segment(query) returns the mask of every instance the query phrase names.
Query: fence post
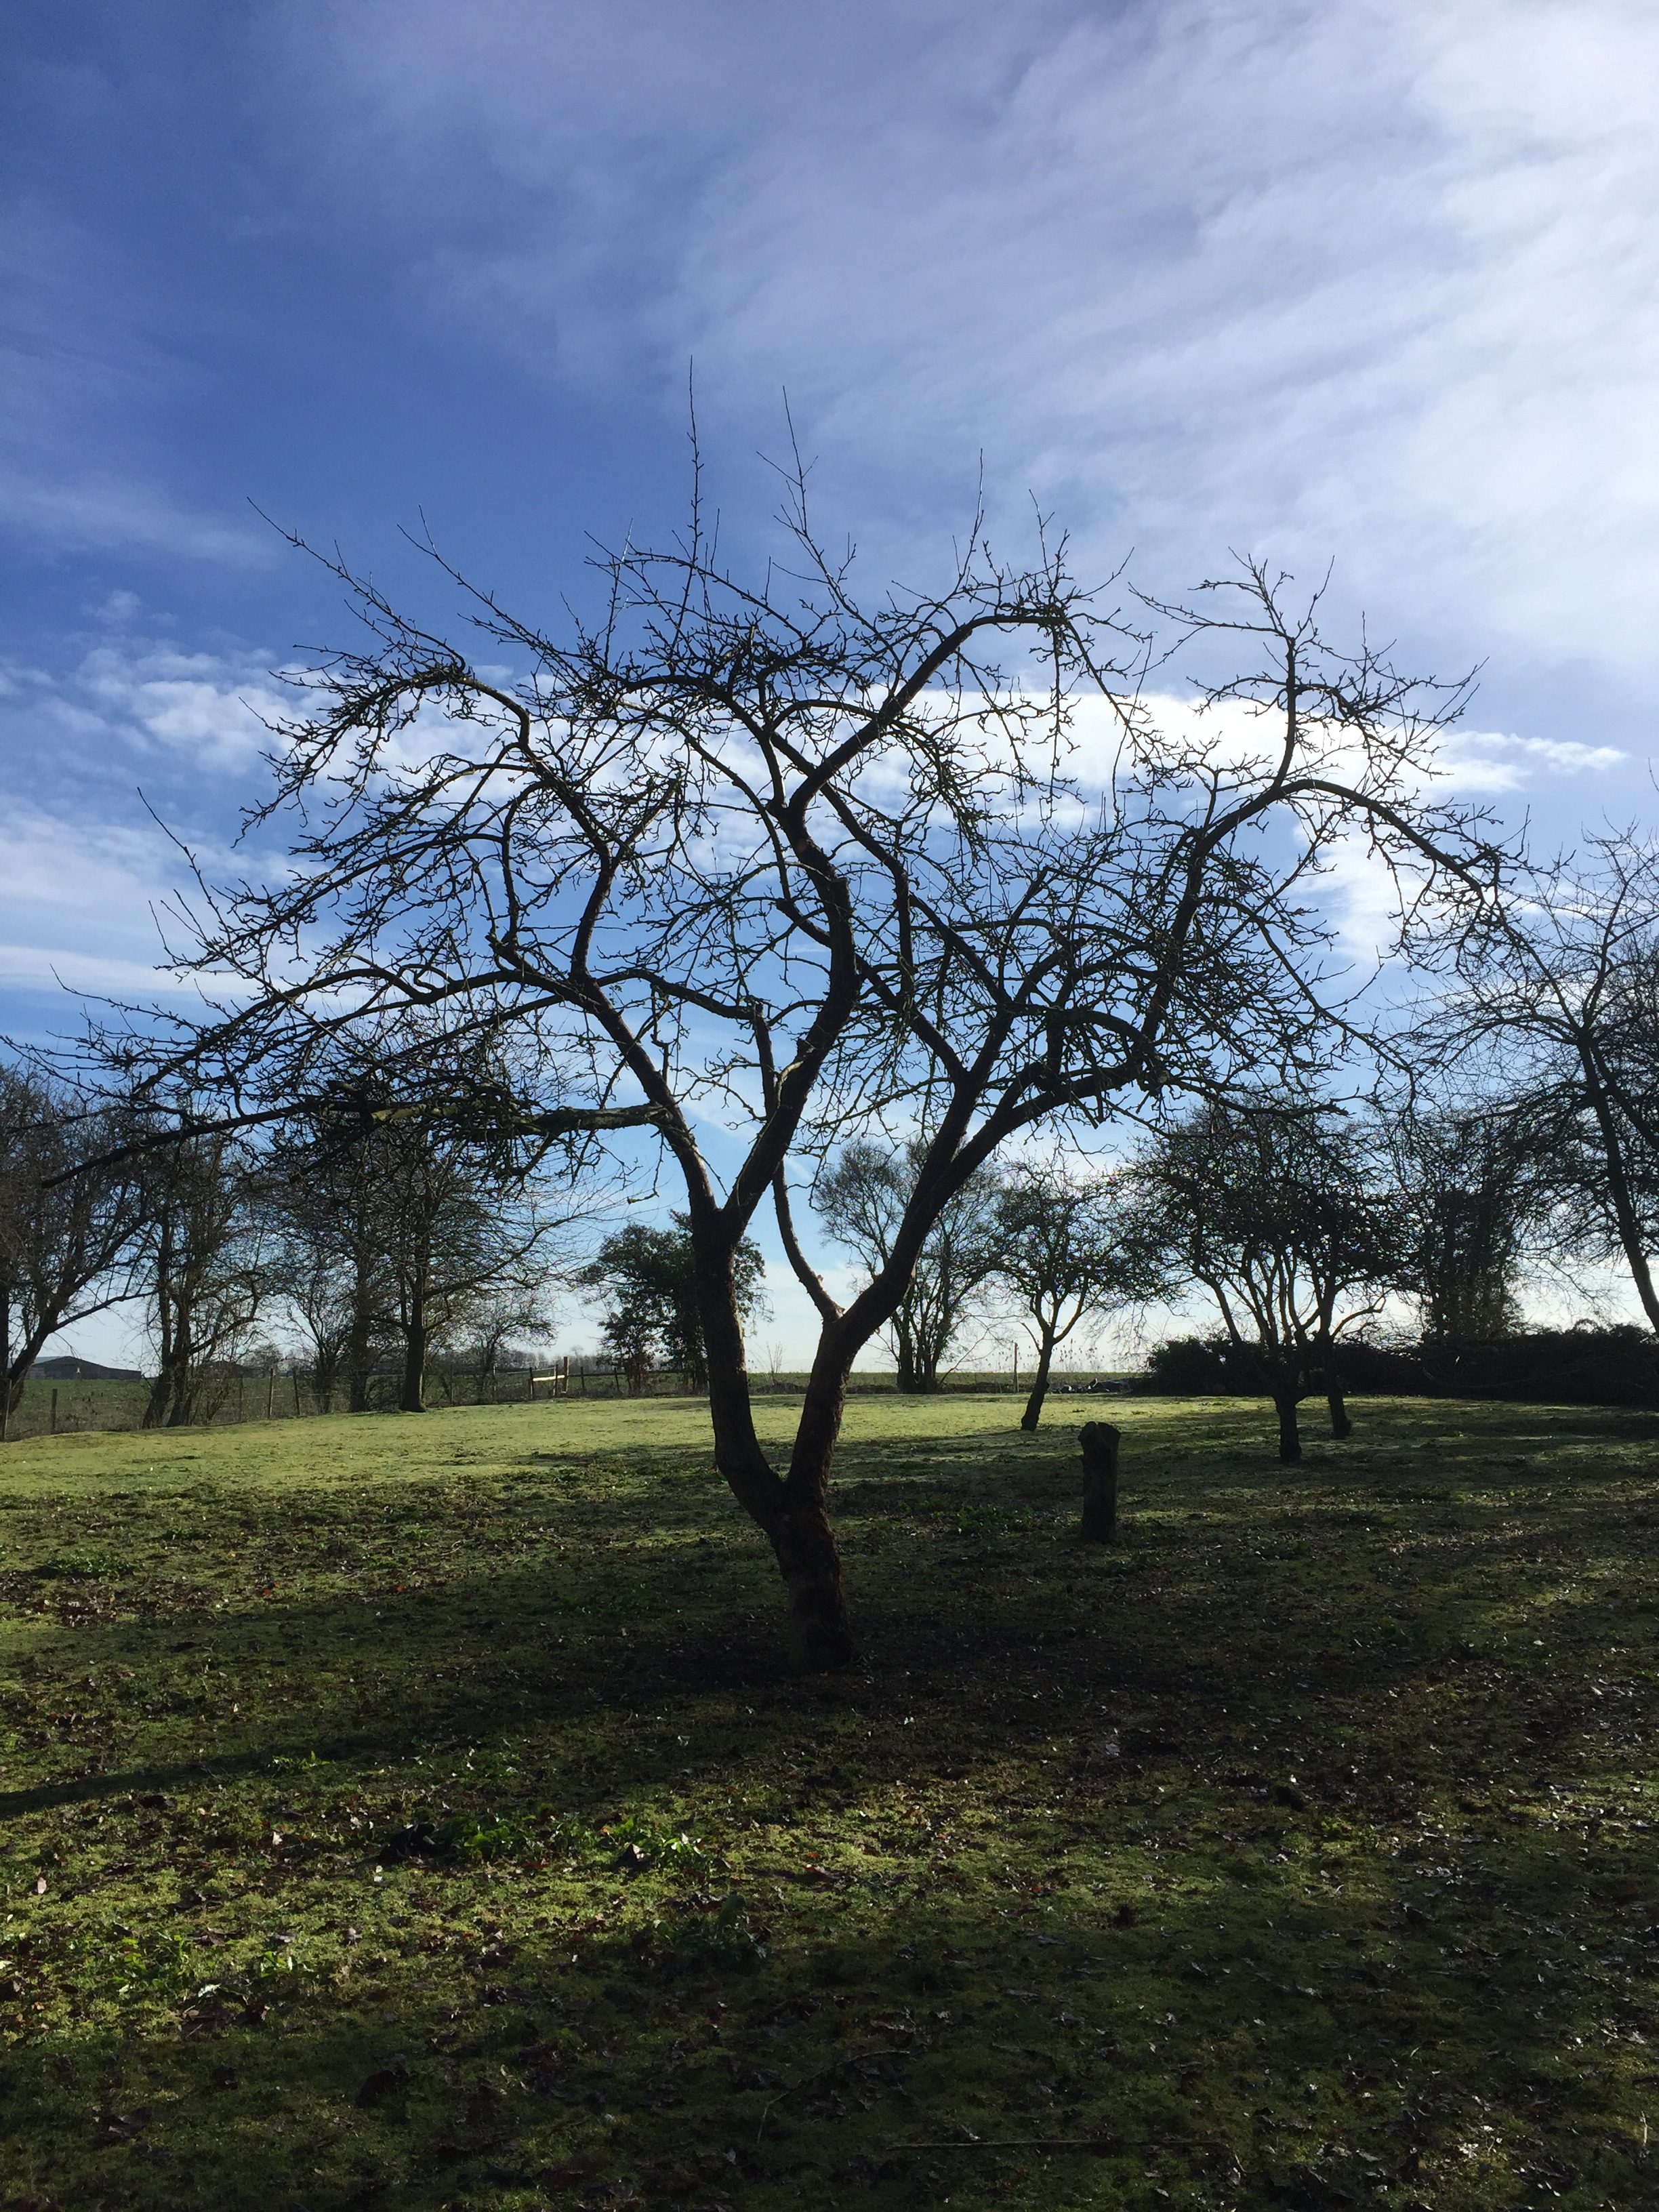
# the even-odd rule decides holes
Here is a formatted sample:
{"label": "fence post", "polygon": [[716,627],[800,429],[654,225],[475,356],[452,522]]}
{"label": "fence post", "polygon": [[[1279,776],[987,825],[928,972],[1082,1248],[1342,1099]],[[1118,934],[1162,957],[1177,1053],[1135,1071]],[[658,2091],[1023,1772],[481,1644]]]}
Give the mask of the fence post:
{"label": "fence post", "polygon": [[275,1371],[268,1378],[266,1419],[270,1419],[274,1417]]}
{"label": "fence post", "polygon": [[1115,1540],[1118,1486],[1118,1467],[1121,1432],[1115,1425],[1097,1420],[1085,1424],[1078,1433],[1084,1467],[1084,1494],[1081,1534],[1085,1541],[1109,1543]]}
{"label": "fence post", "polygon": [[55,1386],[51,1391],[50,1414],[50,1433],[54,1436],[58,1433],[58,1390]]}

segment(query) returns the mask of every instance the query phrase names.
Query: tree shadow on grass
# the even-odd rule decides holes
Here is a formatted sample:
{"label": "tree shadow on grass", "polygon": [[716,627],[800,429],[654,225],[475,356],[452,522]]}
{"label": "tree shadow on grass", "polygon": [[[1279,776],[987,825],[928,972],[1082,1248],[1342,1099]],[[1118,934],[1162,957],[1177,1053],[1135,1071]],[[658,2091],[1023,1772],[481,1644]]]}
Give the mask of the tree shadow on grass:
{"label": "tree shadow on grass", "polygon": [[[847,1525],[864,1601],[866,1660],[828,1681],[779,1680],[768,1563],[708,1492],[680,1496],[671,1543],[641,1490],[567,1516],[611,1540],[574,1562],[494,1559],[425,1583],[66,1628],[38,1654],[37,1707],[107,1746],[102,1765],[6,1796],[14,1912],[42,1867],[36,1923],[3,2089],[15,2203],[312,2206],[908,2203],[1500,2206],[1643,2202],[1644,1999],[1659,1911],[1649,1834],[1620,1793],[1651,1718],[1649,1674],[1618,1657],[1656,1587],[1642,1465],[1564,1475],[1553,1453],[1619,1431],[1480,1408],[1486,1426],[1453,1479],[1333,1452],[1287,1481],[1260,1462],[1175,1463],[1183,1424],[1159,1431],[1171,1464],[1139,1463],[1121,1547],[1085,1551],[1073,1536],[1069,1435],[1018,1458],[983,1437],[850,1465]],[[395,1827],[458,1813],[523,1826],[503,1856],[450,1864],[384,1857]],[[88,1957],[113,1915],[151,1981],[118,2002]],[[662,1840],[679,1828],[702,1841],[681,1871]],[[592,1832],[633,1814],[646,1843]]]}

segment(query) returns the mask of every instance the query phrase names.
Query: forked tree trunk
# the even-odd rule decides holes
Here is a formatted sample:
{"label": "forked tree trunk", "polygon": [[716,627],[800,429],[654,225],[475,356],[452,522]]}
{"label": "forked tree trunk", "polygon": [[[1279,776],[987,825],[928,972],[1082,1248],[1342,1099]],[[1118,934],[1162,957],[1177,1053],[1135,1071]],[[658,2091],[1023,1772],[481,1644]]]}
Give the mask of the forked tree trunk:
{"label": "forked tree trunk", "polygon": [[1053,1330],[1044,1327],[1041,1337],[1038,1358],[1033,1382],[1020,1422],[1022,1431],[1033,1433],[1038,1427],[1049,1382],[1055,1338]]}
{"label": "forked tree trunk", "polygon": [[854,1651],[838,1551],[827,1512],[827,1486],[854,1346],[826,1328],[809,1380],[787,1477],[780,1480],[756,1436],[741,1327],[729,1258],[697,1252],[696,1260],[699,1310],[702,1323],[716,1464],[738,1499],[766,1535],[773,1549],[787,1591],[789,1662],[798,1673],[829,1671],[848,1662]]}
{"label": "forked tree trunk", "polygon": [[769,1531],[787,1591],[789,1648],[792,1664],[802,1672],[828,1671],[848,1663],[854,1651],[839,1553],[827,1512],[828,1480],[842,1421],[853,1352],[836,1345],[827,1331],[809,1379],[788,1474],[782,1486],[784,1510],[779,1523]]}

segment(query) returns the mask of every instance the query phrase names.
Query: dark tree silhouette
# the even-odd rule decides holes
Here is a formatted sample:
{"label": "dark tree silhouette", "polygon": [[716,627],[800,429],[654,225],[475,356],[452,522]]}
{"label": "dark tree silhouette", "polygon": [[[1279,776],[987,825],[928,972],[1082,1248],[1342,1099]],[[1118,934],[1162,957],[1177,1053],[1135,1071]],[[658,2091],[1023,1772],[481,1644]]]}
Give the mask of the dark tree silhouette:
{"label": "dark tree silhouette", "polygon": [[[793,566],[732,574],[699,527],[664,554],[627,549],[602,563],[609,590],[597,619],[550,634],[475,594],[482,659],[397,613],[372,586],[337,568],[367,628],[367,642],[318,668],[270,759],[275,788],[257,824],[292,824],[294,865],[270,886],[200,893],[179,957],[199,975],[239,979],[217,1021],[145,1055],[155,1081],[185,1066],[239,1116],[293,1109],[336,1036],[413,1006],[461,1038],[512,1039],[519,1088],[488,1103],[517,1132],[545,1143],[633,1132],[681,1178],[693,1248],[717,1464],[775,1549],[799,1666],[840,1664],[854,1649],[826,1487],[854,1358],[896,1315],[939,1213],[1010,1138],[1055,1122],[1091,1126],[1170,1092],[1224,1090],[1250,1069],[1288,1077],[1315,1054],[1333,1018],[1316,885],[1340,841],[1409,867],[1412,913],[1428,915],[1423,874],[1486,866],[1478,837],[1416,795],[1449,693],[1403,678],[1370,647],[1339,655],[1271,576],[1251,567],[1183,606],[1136,602],[1133,623],[1071,578],[1061,547],[1018,571],[994,560],[976,527],[943,587],[860,603],[849,560],[832,560],[810,530],[799,477],[787,513]],[[872,1123],[927,1132],[903,1216],[881,1269],[843,1307],[806,1259],[791,1218],[791,1182]],[[734,1271],[742,1240],[765,1202],[822,1324],[787,1467],[777,1470],[755,1431]],[[1191,706],[1158,711],[1139,692],[1153,653],[1192,652]]]}
{"label": "dark tree silhouette", "polygon": [[0,1439],[20,1401],[30,1368],[52,1335],[134,1295],[146,1197],[137,1160],[125,1152],[128,1133],[119,1104],[90,1097],[24,1065],[0,1066]]}
{"label": "dark tree silhouette", "polygon": [[[636,1395],[653,1367],[681,1370],[693,1393],[708,1388],[708,1372],[697,1303],[696,1255],[687,1215],[676,1213],[668,1230],[635,1223],[605,1239],[593,1259],[573,1278],[579,1286],[605,1291],[609,1301],[603,1324],[605,1348],[627,1376]],[[732,1257],[732,1286],[739,1316],[746,1322],[760,1305],[764,1261],[757,1246],[744,1239]]]}

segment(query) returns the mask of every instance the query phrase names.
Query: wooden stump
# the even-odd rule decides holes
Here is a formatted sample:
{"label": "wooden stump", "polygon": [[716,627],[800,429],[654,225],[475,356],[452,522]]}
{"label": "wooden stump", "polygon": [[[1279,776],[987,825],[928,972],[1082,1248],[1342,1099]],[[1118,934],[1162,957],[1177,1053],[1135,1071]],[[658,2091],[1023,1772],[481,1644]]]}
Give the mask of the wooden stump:
{"label": "wooden stump", "polygon": [[1121,1431],[1111,1424],[1091,1420],[1080,1429],[1079,1439],[1084,1466],[1084,1495],[1081,1534],[1085,1541],[1109,1543],[1115,1541]]}

